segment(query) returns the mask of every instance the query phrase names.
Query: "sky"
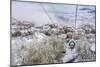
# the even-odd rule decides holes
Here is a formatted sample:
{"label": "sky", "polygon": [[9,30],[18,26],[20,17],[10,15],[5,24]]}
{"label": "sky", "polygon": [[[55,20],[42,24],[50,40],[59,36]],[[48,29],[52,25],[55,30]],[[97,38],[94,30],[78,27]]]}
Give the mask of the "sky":
{"label": "sky", "polygon": [[[75,25],[75,20],[76,16],[75,18],[76,14],[76,9],[77,5],[67,4],[58,4],[48,3],[44,3],[28,2],[12,1],[12,17],[21,21],[29,21],[35,23],[37,25],[45,24],[50,23],[55,23],[66,24],[68,25],[69,23],[69,27],[71,24],[71,26]],[[77,25],[87,23],[91,24],[95,24],[95,11],[96,13],[95,8],[95,6],[78,5],[77,14]]]}

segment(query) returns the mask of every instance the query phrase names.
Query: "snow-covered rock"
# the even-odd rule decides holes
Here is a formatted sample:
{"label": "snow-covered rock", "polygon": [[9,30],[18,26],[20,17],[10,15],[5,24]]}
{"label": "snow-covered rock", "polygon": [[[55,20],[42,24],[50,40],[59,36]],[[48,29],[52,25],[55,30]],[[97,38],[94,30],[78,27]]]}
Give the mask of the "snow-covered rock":
{"label": "snow-covered rock", "polygon": [[66,48],[66,52],[64,57],[62,58],[63,62],[75,62],[73,61],[77,58],[78,54],[76,50],[77,49],[72,49],[72,50],[68,48]]}
{"label": "snow-covered rock", "polygon": [[[63,62],[72,62],[76,59],[78,55],[77,50],[75,47],[76,44],[74,40],[69,40],[65,40],[64,44],[66,48],[66,52],[64,57],[62,58]],[[72,46],[68,45],[73,41],[74,43],[74,44],[73,47],[74,45],[73,49],[69,48]]]}
{"label": "snow-covered rock", "polygon": [[96,48],[95,44],[91,44],[92,46],[90,48],[91,51],[95,53],[96,53],[96,49],[94,48]]}

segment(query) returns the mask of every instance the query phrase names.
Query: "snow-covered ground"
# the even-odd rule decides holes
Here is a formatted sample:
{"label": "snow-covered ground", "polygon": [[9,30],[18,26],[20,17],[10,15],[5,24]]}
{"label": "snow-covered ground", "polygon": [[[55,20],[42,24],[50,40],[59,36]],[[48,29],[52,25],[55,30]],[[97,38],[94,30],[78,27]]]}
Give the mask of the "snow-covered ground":
{"label": "snow-covered ground", "polygon": [[[12,47],[11,48],[12,56],[11,54],[12,65],[22,65],[33,64],[37,64],[54,63],[62,63],[71,62],[88,61],[95,61],[95,52],[96,54],[95,47],[95,34],[90,32],[93,30],[89,28],[88,29],[90,30],[87,34],[87,28],[85,27],[86,29],[86,32],[84,28],[83,30],[81,29],[76,29],[76,31],[73,31],[73,27],[72,29],[68,27],[68,28],[62,25],[48,24],[49,25],[45,25],[40,27],[32,27],[32,30],[29,32],[32,32],[32,34],[24,35],[23,37],[23,34],[27,34],[28,32],[28,31],[24,33],[20,33],[22,34],[18,36],[12,36],[11,45]],[[50,56],[52,55],[52,58],[50,59],[49,60],[52,60],[52,62],[49,62],[48,60],[44,59],[43,58],[40,63],[39,61],[40,60],[37,60],[41,57],[45,57],[45,58],[47,57],[48,58],[48,56],[45,56],[45,53],[46,55],[48,51],[53,52],[53,55],[51,52],[51,55],[47,54]],[[72,40],[75,44],[75,47],[69,45]],[[39,57],[38,54],[39,51],[40,53],[43,49],[43,55]],[[35,61],[34,55],[35,57],[37,54],[37,59],[36,57],[37,63],[31,61]],[[30,55],[30,51],[32,51],[31,54],[33,55]],[[55,45],[56,45],[56,47],[52,47]],[[34,53],[35,50],[37,53]],[[73,47],[72,49],[69,47]],[[17,33],[15,32],[16,33],[11,33],[13,34]],[[82,27],[80,28],[83,28],[84,26]],[[56,57],[59,56],[61,57]],[[55,53],[56,52],[58,53]],[[44,62],[45,61],[47,62]]]}

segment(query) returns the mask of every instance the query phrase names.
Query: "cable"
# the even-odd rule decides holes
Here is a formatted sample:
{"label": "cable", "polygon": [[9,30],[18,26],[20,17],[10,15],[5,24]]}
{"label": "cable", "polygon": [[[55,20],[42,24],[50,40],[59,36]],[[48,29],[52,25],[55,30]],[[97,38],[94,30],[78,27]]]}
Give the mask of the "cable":
{"label": "cable", "polygon": [[51,17],[49,16],[48,12],[47,12],[41,2],[40,4],[41,6],[44,11],[48,17],[52,24],[53,22],[53,21]]}
{"label": "cable", "polygon": [[[56,11],[54,6],[53,5],[51,6],[55,15],[57,15],[57,13],[61,13]],[[60,23],[60,21],[58,19],[57,21]]]}

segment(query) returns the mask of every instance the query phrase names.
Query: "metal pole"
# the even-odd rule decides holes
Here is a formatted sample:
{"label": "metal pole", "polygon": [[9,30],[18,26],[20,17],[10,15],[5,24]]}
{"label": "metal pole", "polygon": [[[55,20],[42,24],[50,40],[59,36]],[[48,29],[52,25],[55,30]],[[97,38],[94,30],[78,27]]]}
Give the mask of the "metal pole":
{"label": "metal pole", "polygon": [[76,9],[75,20],[75,29],[76,27],[77,17],[78,9],[78,5],[76,5]]}

